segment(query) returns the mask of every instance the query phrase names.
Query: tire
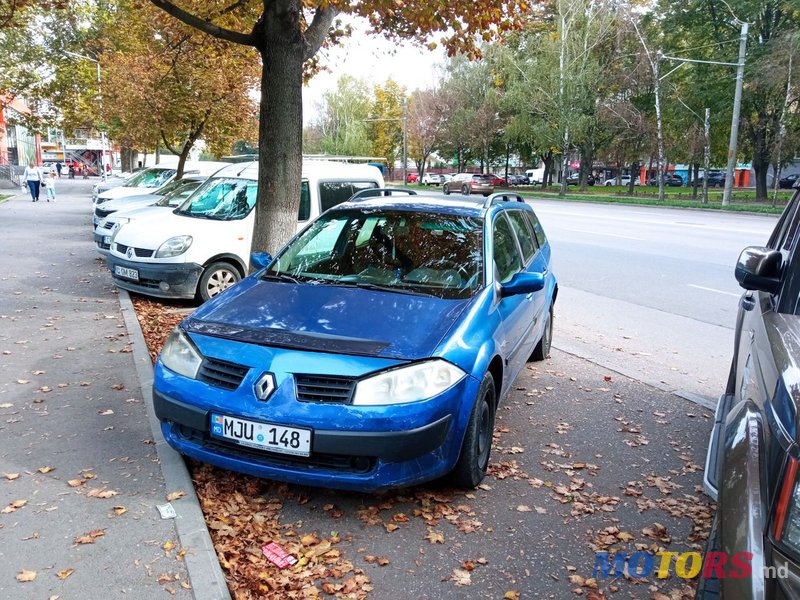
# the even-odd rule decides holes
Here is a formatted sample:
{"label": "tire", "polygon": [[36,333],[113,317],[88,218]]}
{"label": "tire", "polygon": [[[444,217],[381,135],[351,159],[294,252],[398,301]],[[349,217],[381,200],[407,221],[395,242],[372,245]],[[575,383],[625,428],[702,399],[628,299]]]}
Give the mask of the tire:
{"label": "tire", "polygon": [[444,183],[443,190],[444,195],[449,195],[450,193],[450,189],[448,185]]}
{"label": "tire", "polygon": [[554,311],[552,303],[548,312],[547,319],[542,336],[531,354],[531,360],[536,361],[542,361],[549,357],[551,348],[554,318]]}
{"label": "tire", "polygon": [[238,282],[242,278],[236,267],[227,262],[215,262],[210,265],[204,270],[202,275],[198,284],[197,296],[203,302],[207,301]]}
{"label": "tire", "polygon": [[452,483],[458,487],[467,488],[474,488],[482,481],[485,476],[488,466],[493,434],[496,401],[494,379],[488,371],[484,376],[469,418],[459,458],[450,476]]}
{"label": "tire", "polygon": [[606,185],[604,186],[608,187],[612,187],[612,183],[610,182],[608,182],[604,184]]}
{"label": "tire", "polygon": [[466,195],[466,196],[470,195],[470,189],[468,186],[464,185],[463,187],[462,185],[461,191],[462,195]]}
{"label": "tire", "polygon": [[[720,580],[715,577],[706,578],[700,577],[695,598],[698,600],[719,600],[721,593],[721,589]],[[720,544],[719,541],[719,526],[718,521],[719,507],[713,519],[706,549],[706,554],[710,552],[719,551]]]}

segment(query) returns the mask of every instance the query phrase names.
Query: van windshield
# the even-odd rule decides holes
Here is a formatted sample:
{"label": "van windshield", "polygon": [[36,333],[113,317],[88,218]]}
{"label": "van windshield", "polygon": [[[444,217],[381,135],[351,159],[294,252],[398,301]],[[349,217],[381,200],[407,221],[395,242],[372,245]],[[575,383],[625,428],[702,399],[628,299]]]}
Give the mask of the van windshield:
{"label": "van windshield", "polygon": [[176,173],[176,169],[147,169],[135,174],[125,182],[124,187],[134,187],[157,188],[163,186]]}
{"label": "van windshield", "polygon": [[257,193],[257,181],[248,179],[232,178],[215,178],[207,181],[194,192],[174,213],[185,216],[218,220],[239,220],[247,216],[255,205]]}

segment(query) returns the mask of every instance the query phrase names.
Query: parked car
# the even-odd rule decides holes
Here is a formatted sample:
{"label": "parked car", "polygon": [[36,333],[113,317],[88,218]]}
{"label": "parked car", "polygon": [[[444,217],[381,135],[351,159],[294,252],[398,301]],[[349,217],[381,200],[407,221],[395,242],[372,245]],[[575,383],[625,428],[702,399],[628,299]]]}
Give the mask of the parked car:
{"label": "parked car", "polygon": [[[580,185],[580,173],[573,173],[567,177],[567,185]],[[591,174],[587,174],[587,186],[595,186],[595,177]]]}
{"label": "parked car", "polygon": [[107,202],[101,207],[112,209],[109,213],[103,216],[94,229],[94,239],[98,252],[104,256],[108,254],[115,237],[121,227],[135,219],[145,218],[158,214],[165,215],[164,209],[174,209],[181,205],[207,178],[196,176],[198,178],[183,179],[166,185],[173,188],[163,195],[130,196],[130,201],[118,205],[129,198],[124,198]]}
{"label": "parked car", "polygon": [[[683,187],[683,180],[681,176],[672,173],[668,173],[664,175],[664,182],[665,186],[670,187]],[[658,177],[654,177],[649,180],[648,185],[651,186],[658,186]]]}
{"label": "parked car", "polygon": [[424,173],[421,184],[426,185],[439,185],[443,183],[443,180],[441,175],[434,173]]}
{"label": "parked car", "polygon": [[[613,178],[606,179],[603,184],[605,187],[617,186],[617,177],[611,177]],[[620,178],[619,186],[628,186],[630,183],[630,179],[631,179],[629,175],[625,175]],[[635,186],[641,185],[638,177],[633,181]]]}
{"label": "parked car", "polygon": [[[799,445],[798,417],[800,410],[800,304],[800,191],[796,191],[779,220],[766,245],[744,248],[735,267],[735,277],[744,290],[735,324],[733,356],[725,390],[717,406],[705,464],[704,488],[719,504],[708,543],[708,551],[722,551],[728,558],[740,553],[751,553],[744,576],[701,580],[697,598],[754,599],[774,600],[800,597],[800,528]],[[786,569],[786,576],[764,577],[766,571]]]}
{"label": "parked car", "polygon": [[406,177],[406,183],[415,183],[417,182],[419,178],[418,173],[408,173]]}
{"label": "parked car", "polygon": [[126,210],[151,205],[159,201],[162,197],[182,188],[186,193],[183,197],[184,199],[205,180],[207,176],[190,175],[180,180],[173,180],[148,194],[141,194],[133,196],[125,196],[99,204],[94,208],[93,219],[93,227],[96,228],[103,219],[120,210]]}
{"label": "parked car", "polygon": [[791,174],[779,180],[779,187],[782,189],[790,189],[797,185],[800,180],[800,173],[794,173],[796,174]]}
{"label": "parked car", "polygon": [[513,186],[524,185],[529,185],[530,181],[526,175],[517,175],[513,174],[509,176],[509,184]]}
{"label": "parked car", "polygon": [[498,195],[484,201],[448,201],[417,195],[411,202],[388,198],[355,198],[326,212],[275,256],[254,255],[251,260],[264,268],[199,308],[171,333],[155,366],[153,393],[155,411],[167,442],[180,453],[220,467],[274,480],[324,487],[368,491],[416,484],[450,474],[452,483],[469,488],[479,484],[487,471],[496,411],[528,360],[544,360],[550,350],[557,285],[551,266],[551,249],[532,208],[518,196]]}
{"label": "parked car", "polygon": [[[176,174],[176,169],[167,167],[151,167],[135,173],[121,185],[98,193],[94,201],[94,207],[107,201],[123,197],[150,193],[154,190],[160,188],[174,179]],[[209,176],[218,170],[229,165],[229,163],[210,161],[198,161],[185,164],[184,175],[191,175],[195,174]]]}
{"label": "parked car", "polygon": [[[708,187],[710,188],[714,187],[721,188],[725,186],[726,174],[724,171],[709,171],[708,178]],[[698,185],[702,187],[704,178],[701,174],[698,178]]]}
{"label": "parked car", "polygon": [[492,185],[496,187],[506,187],[509,185],[508,181],[505,177],[498,175],[494,174],[490,174]]}
{"label": "parked car", "polygon": [[[125,225],[117,232],[106,259],[114,282],[121,288],[151,296],[175,298],[195,298],[205,301],[238,282],[248,272],[249,256],[255,217],[253,209],[257,197],[258,163],[239,164],[223,168],[203,184],[179,207],[165,215],[160,212],[148,218],[139,218]],[[384,181],[380,171],[374,166],[320,161],[304,163],[297,231],[301,230],[320,213],[346,200],[359,190],[383,187]]]}
{"label": "parked car", "polygon": [[464,195],[469,195],[473,193],[479,193],[488,196],[495,190],[490,175],[465,173],[459,173],[443,185],[443,194],[448,195],[453,191],[458,191]]}

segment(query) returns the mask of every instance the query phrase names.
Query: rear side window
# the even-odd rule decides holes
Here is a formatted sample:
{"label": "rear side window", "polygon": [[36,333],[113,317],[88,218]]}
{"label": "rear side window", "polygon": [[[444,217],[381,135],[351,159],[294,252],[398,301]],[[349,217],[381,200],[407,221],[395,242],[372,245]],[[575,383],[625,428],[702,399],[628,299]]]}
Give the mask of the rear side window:
{"label": "rear side window", "polygon": [[497,278],[500,283],[507,283],[517,272],[521,271],[522,267],[516,243],[508,220],[500,213],[495,220],[493,228],[494,248],[493,256],[495,265]]}
{"label": "rear side window", "polygon": [[525,264],[529,262],[534,255],[536,250],[536,246],[531,233],[521,211],[515,210],[507,212],[508,216],[518,240],[522,251]]}
{"label": "rear side window", "polygon": [[298,222],[307,221],[310,217],[310,190],[308,181],[302,181],[301,186],[301,190],[300,203],[298,215]]}
{"label": "rear side window", "polygon": [[346,201],[357,192],[366,189],[371,189],[379,187],[375,181],[328,181],[319,183],[320,209],[323,212]]}
{"label": "rear side window", "polygon": [[524,216],[528,221],[534,233],[537,242],[540,248],[544,245],[546,241],[546,237],[543,229],[538,219],[535,214],[531,212],[525,211]]}

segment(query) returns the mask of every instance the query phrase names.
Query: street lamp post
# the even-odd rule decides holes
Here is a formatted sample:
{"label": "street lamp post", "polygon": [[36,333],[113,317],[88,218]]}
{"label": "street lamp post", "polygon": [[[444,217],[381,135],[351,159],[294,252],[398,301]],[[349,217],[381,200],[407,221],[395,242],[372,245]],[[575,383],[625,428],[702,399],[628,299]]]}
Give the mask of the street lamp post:
{"label": "street lamp post", "polygon": [[[96,63],[98,90],[98,105],[102,102],[101,71],[100,61],[91,57],[64,50],[63,53],[72,57]],[[105,159],[107,146],[105,132],[100,128],[101,140],[101,153],[100,168],[102,181],[106,179]]]}

